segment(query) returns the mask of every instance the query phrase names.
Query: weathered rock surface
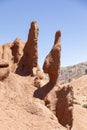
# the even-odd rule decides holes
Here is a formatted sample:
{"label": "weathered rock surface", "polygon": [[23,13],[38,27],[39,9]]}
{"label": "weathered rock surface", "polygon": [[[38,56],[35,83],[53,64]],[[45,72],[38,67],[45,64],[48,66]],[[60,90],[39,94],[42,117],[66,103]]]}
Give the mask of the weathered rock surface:
{"label": "weathered rock surface", "polygon": [[9,63],[3,60],[1,60],[0,63],[0,68],[4,68],[9,66]]}
{"label": "weathered rock surface", "polygon": [[70,130],[72,128],[73,120],[73,91],[71,86],[68,86],[64,87],[66,86],[61,87],[57,85],[56,85],[45,98],[45,105],[55,114],[58,119],[58,120],[60,123],[61,124],[67,128],[67,130]]}
{"label": "weathered rock surface", "polygon": [[[39,65],[38,64],[38,52],[37,48],[38,34],[38,27],[36,23],[37,22],[33,22],[32,21],[31,26],[29,33],[28,39],[24,48],[24,42],[18,38],[14,41],[15,42],[5,44],[0,46],[0,129],[3,130],[37,130],[71,130],[69,129],[76,130],[86,130],[87,128],[87,120],[86,122],[87,117],[87,113],[86,108],[82,108],[82,106],[80,106],[85,104],[83,103],[87,103],[87,87],[86,83],[87,81],[87,77],[78,79],[77,81],[72,81],[68,86],[66,85],[61,86],[57,83],[57,79],[59,75],[60,65],[60,53],[61,49],[60,40],[61,35],[60,31],[56,32],[54,45],[51,51],[46,58],[45,62],[43,66],[44,72],[48,74],[50,78],[50,82],[48,82],[48,80],[40,69]],[[82,101],[82,104],[78,106],[74,102],[74,116],[73,115],[73,91],[71,86],[73,86],[75,93],[74,101],[77,101],[79,100],[81,104]],[[80,98],[78,98],[78,95],[79,95]]]}
{"label": "weathered rock surface", "polygon": [[38,37],[39,29],[37,24],[36,21],[33,21],[31,24],[31,26],[29,32],[28,39],[26,43],[23,51],[24,53],[24,57],[26,62],[25,65],[28,66],[29,70],[32,70],[34,68],[32,67],[37,67],[38,65]]}
{"label": "weathered rock surface", "polygon": [[74,95],[74,100],[73,105],[74,103],[73,118],[73,125],[71,130],[86,130],[87,128],[87,108],[83,106],[86,105],[87,107],[87,75],[85,75],[77,79],[70,82],[71,83],[64,84],[64,86],[68,84],[73,87]]}
{"label": "weathered rock surface", "polygon": [[73,111],[74,114],[73,119],[74,117],[73,124],[72,130],[87,130],[87,109],[86,109],[82,107],[80,106],[82,105],[74,105],[74,113]]}
{"label": "weathered rock surface", "polygon": [[74,96],[73,92],[72,87],[68,85],[67,87],[63,87],[63,88],[57,91],[57,97],[58,97],[56,109],[56,116],[58,117],[58,121],[69,130],[72,128],[73,122],[73,100]]}
{"label": "weathered rock surface", "polygon": [[14,63],[18,63],[20,60],[23,54],[23,50],[24,44],[22,40],[18,38],[16,38],[14,42],[13,42],[11,47],[13,59]]}
{"label": "weathered rock surface", "polygon": [[0,63],[0,80],[2,80],[8,77],[8,76],[10,72],[9,66],[8,62],[7,62],[3,60],[1,60]]}
{"label": "weathered rock surface", "polygon": [[58,78],[60,67],[60,57],[61,47],[60,43],[61,33],[60,31],[57,31],[55,35],[55,38],[54,45],[52,49],[48,55],[46,57],[43,67],[44,72],[47,73],[48,73],[50,80],[51,83],[54,84],[55,84]]}
{"label": "weathered rock surface", "polygon": [[44,102],[39,100],[40,99],[35,99],[33,96],[34,90],[35,92],[36,87],[34,87],[32,83],[33,83],[34,77],[28,76],[27,77],[16,75],[18,74],[10,73],[10,74],[2,83],[0,80],[0,129],[3,130],[66,130],[64,127],[59,124],[56,117],[44,104]]}
{"label": "weathered rock surface", "polygon": [[33,21],[31,24],[30,31],[29,29],[28,39],[24,47],[23,52],[23,57],[21,59],[16,72],[17,73],[21,75],[27,75],[32,74],[33,76],[33,70],[35,67],[37,72],[38,66],[38,37],[39,29],[37,24],[36,21]]}
{"label": "weathered rock surface", "polygon": [[[4,45],[0,45],[0,58],[1,64],[0,62],[1,66],[2,64],[3,59],[5,61],[9,64],[9,67],[12,72],[16,72],[15,71],[17,67],[17,63],[18,64],[23,54],[24,43],[21,39],[17,38],[16,39],[14,42],[5,44]],[[5,62],[4,65],[5,67]]]}

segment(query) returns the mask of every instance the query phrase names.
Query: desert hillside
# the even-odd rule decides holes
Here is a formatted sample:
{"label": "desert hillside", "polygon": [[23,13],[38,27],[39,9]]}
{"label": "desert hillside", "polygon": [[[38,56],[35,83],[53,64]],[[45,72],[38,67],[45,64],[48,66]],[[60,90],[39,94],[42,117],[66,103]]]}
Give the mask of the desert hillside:
{"label": "desert hillside", "polygon": [[87,128],[87,119],[86,121],[87,117],[87,75],[85,75],[77,79],[72,81],[73,82],[68,83],[73,87],[74,93],[74,101],[73,99],[74,106],[74,110],[73,114],[74,114],[73,126],[72,130],[86,130]]}
{"label": "desert hillside", "polygon": [[81,77],[82,76],[87,74],[87,62],[82,62],[84,63],[80,63],[72,66],[62,67],[61,66],[59,79],[64,83],[66,83],[72,81],[73,79],[77,79]]}

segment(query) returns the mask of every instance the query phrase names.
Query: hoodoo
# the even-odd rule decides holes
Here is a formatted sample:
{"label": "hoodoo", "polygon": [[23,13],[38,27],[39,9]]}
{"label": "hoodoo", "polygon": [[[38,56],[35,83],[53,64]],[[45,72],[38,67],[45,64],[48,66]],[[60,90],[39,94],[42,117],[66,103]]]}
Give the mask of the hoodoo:
{"label": "hoodoo", "polygon": [[52,49],[48,55],[46,57],[43,67],[44,72],[47,73],[48,73],[50,80],[51,83],[54,84],[55,84],[58,78],[60,67],[60,57],[61,53],[60,55],[61,51],[61,43],[60,45],[61,32],[59,31],[57,31],[55,35],[55,39],[53,48]]}

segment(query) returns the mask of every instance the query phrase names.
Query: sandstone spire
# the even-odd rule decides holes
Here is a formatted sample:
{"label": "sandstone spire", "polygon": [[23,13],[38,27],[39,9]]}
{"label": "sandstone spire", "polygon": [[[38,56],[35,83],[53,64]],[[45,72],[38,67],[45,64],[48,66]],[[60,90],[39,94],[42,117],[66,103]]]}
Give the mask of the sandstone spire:
{"label": "sandstone spire", "polygon": [[54,45],[52,49],[48,55],[46,57],[43,67],[44,72],[47,73],[48,73],[50,80],[51,83],[55,84],[57,80],[59,74],[60,66],[60,58],[61,46],[60,42],[61,32],[59,31],[57,31],[55,35],[55,38]]}
{"label": "sandstone spire", "polygon": [[31,24],[30,31],[29,29],[28,39],[26,43],[23,52],[24,50],[24,57],[26,58],[27,64],[27,66],[30,67],[28,68],[32,70],[33,67],[37,67],[38,63],[38,35],[39,29],[37,24],[36,21],[33,21]]}
{"label": "sandstone spire", "polygon": [[33,74],[33,69],[37,71],[38,65],[38,35],[39,29],[37,24],[36,21],[33,21],[31,24],[28,36],[28,38],[23,50],[23,55],[20,61],[17,69],[16,72],[17,73],[21,75],[26,75]]}

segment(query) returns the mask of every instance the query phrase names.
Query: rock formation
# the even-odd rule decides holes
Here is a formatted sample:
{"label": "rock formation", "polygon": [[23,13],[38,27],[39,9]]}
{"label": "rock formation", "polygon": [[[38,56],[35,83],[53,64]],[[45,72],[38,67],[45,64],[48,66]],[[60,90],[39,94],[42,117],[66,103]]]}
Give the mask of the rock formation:
{"label": "rock formation", "polygon": [[43,67],[44,72],[47,73],[48,73],[50,79],[50,83],[53,84],[55,84],[58,78],[60,67],[60,57],[61,47],[60,42],[61,32],[59,31],[57,31],[55,37],[54,45],[52,49],[48,55],[46,57]]}
{"label": "rock formation", "polygon": [[55,114],[58,119],[58,120],[60,123],[61,124],[69,130],[72,128],[73,120],[73,91],[72,87],[67,85],[68,86],[64,86],[62,87],[58,85],[55,85],[53,89],[49,92],[45,98],[45,105]]}
{"label": "rock formation", "polygon": [[33,68],[38,66],[38,37],[39,29],[37,24],[36,21],[33,21],[31,24],[30,31],[29,29],[28,39],[23,50],[24,54],[25,61],[26,61],[25,65],[27,66],[30,71],[34,69]]}
{"label": "rock formation", "polygon": [[8,44],[1,45],[0,48],[0,53],[1,51],[0,56],[0,60],[3,60],[8,62],[10,67],[11,67],[13,62],[13,58],[11,49],[12,43],[6,43]]}
{"label": "rock formation", "polygon": [[13,60],[14,63],[18,63],[20,60],[23,54],[23,46],[24,48],[23,41],[21,39],[17,38],[16,38],[14,42],[12,44],[11,48],[12,52]]}
{"label": "rock formation", "polygon": [[15,39],[12,43],[3,44],[5,45],[0,45],[0,57],[1,65],[3,61],[7,62],[9,65],[10,70],[11,72],[15,72],[15,71],[20,60],[23,54],[24,43],[21,39],[17,38],[16,37],[16,41]]}
{"label": "rock formation", "polygon": [[[15,129],[22,129],[40,130],[38,129],[45,130],[64,130],[67,126],[67,130],[71,129],[72,125],[72,115],[73,103],[72,105],[73,97],[73,93],[71,87],[68,86],[67,88],[64,87],[59,89],[59,87],[56,83],[59,75],[60,67],[60,57],[61,47],[60,42],[61,32],[57,30],[55,37],[54,45],[52,49],[46,58],[43,67],[44,73],[48,73],[50,79],[49,83],[48,80],[43,73],[43,71],[42,73],[38,64],[38,33],[39,29],[37,23],[33,21],[30,28],[27,42],[24,45],[24,42],[18,38],[11,43],[9,43],[0,46],[0,105],[1,103],[0,112],[0,127],[2,130],[6,129],[10,130],[10,129],[14,130]],[[5,122],[7,123],[2,126],[2,121],[3,125]],[[4,116],[1,114],[3,112]],[[61,124],[58,123],[60,122]]]}
{"label": "rock formation", "polygon": [[8,62],[7,62],[3,60],[1,61],[0,62],[0,81],[1,81],[6,78],[7,78],[10,72],[9,66]]}
{"label": "rock formation", "polygon": [[[29,74],[33,75],[33,69],[37,71],[38,69],[38,35],[39,29],[37,24],[36,21],[33,21],[31,24],[30,31],[29,29],[28,39],[24,47],[23,52],[23,57],[21,59],[17,69],[16,72],[17,73],[21,75],[29,75]],[[36,73],[35,71],[34,73]]]}
{"label": "rock formation", "polygon": [[67,85],[68,86],[64,87],[57,91],[57,99],[58,97],[56,108],[56,115],[60,123],[64,126],[69,130],[72,128],[73,122],[73,101],[74,95],[73,94],[73,90],[71,86]]}
{"label": "rock formation", "polygon": [[9,73],[11,74],[3,81],[4,82],[0,81],[0,129],[3,130],[66,130],[57,120],[56,116],[44,105],[43,101],[41,101],[37,99],[33,98],[33,96],[32,96],[36,88],[34,87],[32,83],[34,78],[30,76],[21,76],[17,74],[13,73]]}

